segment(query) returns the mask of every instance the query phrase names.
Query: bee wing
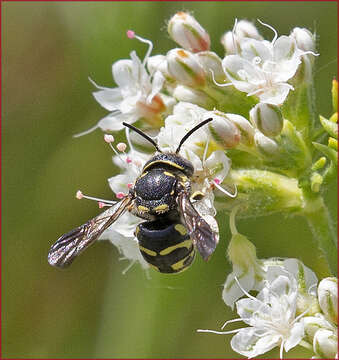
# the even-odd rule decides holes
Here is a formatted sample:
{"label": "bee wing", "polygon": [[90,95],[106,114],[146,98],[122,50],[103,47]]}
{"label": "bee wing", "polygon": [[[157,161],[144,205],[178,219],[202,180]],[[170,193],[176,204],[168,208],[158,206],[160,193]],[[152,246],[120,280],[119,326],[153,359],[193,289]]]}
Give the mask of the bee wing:
{"label": "bee wing", "polygon": [[218,241],[218,237],[216,233],[212,230],[210,226],[195,209],[189,199],[189,194],[185,191],[181,191],[178,196],[177,200],[180,212],[186,226],[189,232],[193,242],[200,254],[205,261],[209,260],[217,245]]}
{"label": "bee wing", "polygon": [[96,217],[90,220],[84,224],[61,236],[50,249],[48,256],[48,261],[50,265],[63,268],[69,266],[78,255],[96,241],[101,234],[125,212],[132,201],[132,197],[125,197],[124,199]]}

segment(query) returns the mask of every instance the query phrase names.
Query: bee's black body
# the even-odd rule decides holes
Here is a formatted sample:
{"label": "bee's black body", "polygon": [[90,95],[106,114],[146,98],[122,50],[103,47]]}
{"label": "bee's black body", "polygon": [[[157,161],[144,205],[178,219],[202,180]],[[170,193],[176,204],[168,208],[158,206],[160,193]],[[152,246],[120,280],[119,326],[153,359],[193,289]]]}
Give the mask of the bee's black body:
{"label": "bee's black body", "polygon": [[193,261],[196,248],[204,260],[208,260],[217,245],[218,237],[208,224],[195,209],[190,200],[191,190],[191,184],[190,179],[195,171],[192,163],[178,154],[181,144],[196,130],[213,119],[208,119],[199,124],[182,138],[176,153],[165,153],[161,151],[153,140],[136,128],[128,124],[123,124],[133,129],[153,143],[158,151],[144,166],[141,174],[135,181],[129,192],[120,202],[115,204],[109,209],[83,225],[60,237],[50,250],[48,260],[51,265],[61,267],[66,267],[73,261],[75,257],[90,245],[127,210],[140,218],[147,220],[137,226],[136,231],[140,251],[145,260],[154,268],[163,273],[177,273],[187,268]]}
{"label": "bee's black body", "polygon": [[153,221],[145,222],[138,225],[136,230],[140,251],[145,260],[155,269],[163,273],[174,273],[182,271],[192,263],[195,255],[195,250],[191,239],[186,229],[180,221],[172,221],[167,216]]}
{"label": "bee's black body", "polygon": [[138,225],[136,232],[141,253],[144,258],[152,267],[161,272],[168,273],[173,273],[182,271],[192,263],[195,253],[192,241],[186,229],[182,224],[178,210],[177,198],[180,191],[185,191],[190,194],[190,184],[188,176],[193,174],[194,169],[191,163],[187,160],[176,154],[170,153],[162,153],[156,155],[145,164],[142,174],[135,180],[135,185],[130,191],[133,195],[135,199],[135,207],[132,211],[139,217],[153,220]]}

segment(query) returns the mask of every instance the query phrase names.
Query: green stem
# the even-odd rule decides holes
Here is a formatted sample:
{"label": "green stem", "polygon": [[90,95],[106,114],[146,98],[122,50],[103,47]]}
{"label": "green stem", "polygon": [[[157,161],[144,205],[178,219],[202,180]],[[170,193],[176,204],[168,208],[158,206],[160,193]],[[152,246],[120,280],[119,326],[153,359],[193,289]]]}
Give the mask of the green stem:
{"label": "green stem", "polygon": [[332,220],[325,204],[324,203],[323,198],[319,195],[320,196],[309,198],[311,197],[305,197],[306,203],[305,208],[303,213],[306,218],[320,249],[322,250],[325,256],[330,270],[335,277],[337,273],[337,241],[335,233],[333,227]]}

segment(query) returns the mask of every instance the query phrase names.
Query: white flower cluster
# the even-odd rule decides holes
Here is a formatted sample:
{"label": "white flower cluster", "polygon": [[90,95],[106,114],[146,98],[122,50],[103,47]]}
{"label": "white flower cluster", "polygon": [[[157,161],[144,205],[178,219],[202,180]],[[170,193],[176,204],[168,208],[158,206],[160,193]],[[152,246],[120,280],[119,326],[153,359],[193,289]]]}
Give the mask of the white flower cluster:
{"label": "white flower cluster", "polygon": [[[290,112],[282,106],[308,81],[315,52],[315,38],[307,29],[296,28],[287,36],[279,36],[272,27],[259,21],[261,25],[271,29],[274,34],[272,41],[265,40],[254,25],[246,20],[236,21],[233,30],[225,32],[221,40],[225,50],[223,59],[210,49],[211,42],[207,31],[187,12],[177,12],[168,23],[168,34],[181,47],[169,50],[166,55],[151,56],[153,44],[129,30],[126,35],[148,44],[148,51],[142,61],[133,50],[130,58],[114,62],[112,69],[116,88],[97,87],[93,97],[110,113],[96,125],[106,132],[123,130],[123,122],[130,124],[138,122],[138,127],[151,136],[163,152],[174,152],[185,134],[204,120],[212,118],[211,122],[197,130],[180,148],[180,154],[192,163],[195,171],[191,179],[192,192],[198,191],[205,195],[192,204],[218,234],[218,225],[216,221],[215,195],[235,196],[237,191],[230,176],[231,158],[239,169],[244,165],[250,171],[259,167],[263,174],[270,165],[279,185],[297,183],[297,179],[288,180],[280,175],[285,168],[287,176],[300,173],[296,166],[304,168],[310,156],[304,141],[308,133],[307,124],[300,125],[297,118],[290,118]],[[240,318],[226,322],[243,321],[248,327],[219,333],[227,334],[236,333],[231,342],[232,350],[250,358],[264,353],[278,346],[281,358],[284,352],[298,345],[312,349],[315,357],[335,357],[337,350],[337,291],[335,278],[324,279],[319,284],[315,274],[298,260],[257,259],[255,247],[247,238],[237,232],[234,222],[235,212],[231,212],[232,237],[228,250],[228,256],[233,265],[233,272],[227,276],[222,297],[228,306],[235,307]],[[123,143],[114,147],[109,134],[105,139],[115,151],[114,162],[121,169],[121,173],[109,179],[109,183],[118,200],[126,195],[154,149],[143,138],[126,128],[126,138],[129,148]],[[145,268],[149,267],[139,252],[135,228],[141,220],[128,213],[102,234],[101,239],[109,239],[132,264],[137,261]],[[250,291],[256,291],[256,296],[250,295]],[[251,177],[249,184],[255,183]]]}
{"label": "white flower cluster", "polygon": [[[337,338],[337,278],[327,278],[322,280],[317,287],[318,280],[315,274],[297,259],[268,259],[266,260],[257,260],[257,267],[261,269],[259,283],[247,290],[243,288],[240,282],[242,278],[232,273],[233,286],[238,288],[240,296],[247,296],[235,302],[237,313],[241,318],[225,322],[223,328],[230,323],[241,321],[249,326],[233,330],[227,331],[197,330],[201,332],[210,332],[220,334],[229,334],[236,333],[231,342],[232,349],[242,355],[251,358],[263,354],[276,347],[280,347],[280,358],[283,358],[283,350],[287,352],[298,344],[314,352],[313,358],[337,358],[337,349],[338,345]],[[227,305],[230,305],[229,293],[230,277],[226,281],[223,297]],[[256,290],[260,292],[255,296],[249,295],[249,290]]]}
{"label": "white flower cluster", "polygon": [[[151,56],[153,44],[129,30],[127,36],[148,44],[148,50],[142,62],[133,50],[130,59],[125,59],[115,62],[112,67],[113,77],[118,87],[112,88],[103,87],[93,84],[99,89],[93,93],[95,99],[111,113],[100,120],[97,126],[106,131],[117,131],[123,129],[123,121],[130,124],[142,119],[141,128],[156,137],[159,147],[165,151],[173,151],[177,146],[182,135],[207,118],[214,118],[209,125],[198,130],[182,147],[181,154],[193,163],[195,172],[192,182],[193,190],[199,190],[206,194],[203,202],[210,210],[210,216],[215,216],[213,189],[217,188],[231,196],[236,192],[233,186],[228,191],[220,186],[228,174],[231,162],[224,151],[228,149],[237,149],[272,154],[277,146],[272,138],[281,132],[283,119],[279,109],[275,104],[282,104],[292,87],[287,81],[295,74],[305,51],[298,48],[296,39],[313,38],[306,30],[299,29],[298,35],[275,37],[272,42],[264,41],[252,23],[244,20],[237,22],[232,32],[226,33],[222,40],[227,54],[223,60],[215,53],[210,50],[210,39],[208,34],[192,16],[184,12],[179,12],[168,22],[168,33],[182,48],[171,49],[166,55]],[[137,149],[147,146],[139,137],[126,131],[130,148],[129,153],[122,155],[115,159],[115,163],[122,168],[122,173],[113,177],[109,181],[112,190],[117,194],[127,194],[127,184],[133,184],[149,155],[133,149],[131,139]],[[218,105],[222,103],[225,96],[223,85],[232,86],[242,92],[257,96],[259,102],[251,111],[247,119],[240,115],[221,111]],[[120,225],[125,228],[125,221],[134,225],[135,221],[131,215],[126,215],[115,224],[114,229],[118,231]],[[138,245],[132,231],[133,227],[129,226],[131,230],[127,235],[125,229],[120,233],[133,240]],[[102,238],[109,238],[110,229],[103,234]],[[216,81],[223,82],[220,87]]]}

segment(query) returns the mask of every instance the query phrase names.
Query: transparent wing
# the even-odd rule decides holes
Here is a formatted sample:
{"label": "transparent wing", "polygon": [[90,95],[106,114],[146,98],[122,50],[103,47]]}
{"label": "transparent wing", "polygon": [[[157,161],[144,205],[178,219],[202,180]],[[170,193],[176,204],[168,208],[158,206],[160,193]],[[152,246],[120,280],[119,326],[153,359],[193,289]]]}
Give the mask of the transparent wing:
{"label": "transparent wing", "polygon": [[69,266],[78,255],[96,241],[101,234],[111,225],[125,212],[132,201],[132,197],[125,197],[124,199],[96,217],[60,237],[50,249],[48,256],[48,261],[50,265],[63,268]]}
{"label": "transparent wing", "polygon": [[218,237],[216,233],[212,230],[210,226],[195,209],[189,199],[189,194],[185,191],[181,191],[178,196],[177,200],[180,212],[194,244],[204,260],[207,261],[210,257],[214,251],[217,245],[218,241]]}

